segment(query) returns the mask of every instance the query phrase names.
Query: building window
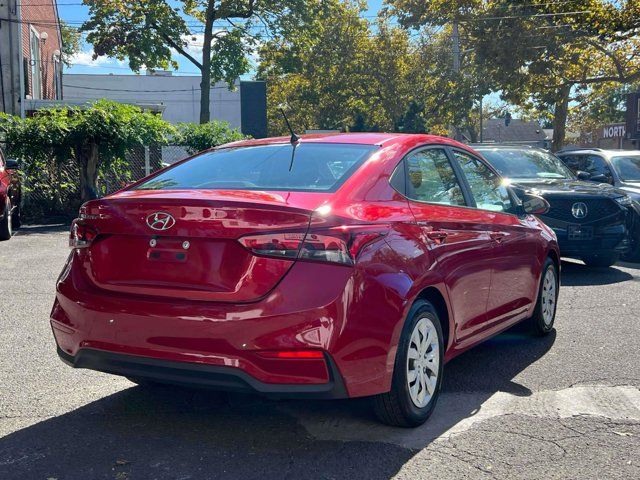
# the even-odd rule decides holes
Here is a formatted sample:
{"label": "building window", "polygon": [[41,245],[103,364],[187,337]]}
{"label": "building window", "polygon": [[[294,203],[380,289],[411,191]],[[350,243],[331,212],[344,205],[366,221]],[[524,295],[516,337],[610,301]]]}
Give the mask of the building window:
{"label": "building window", "polygon": [[30,30],[30,53],[31,61],[30,59],[31,70],[32,98],[37,99],[42,99],[42,87],[41,64],[41,60],[40,37],[37,31],[32,27]]}

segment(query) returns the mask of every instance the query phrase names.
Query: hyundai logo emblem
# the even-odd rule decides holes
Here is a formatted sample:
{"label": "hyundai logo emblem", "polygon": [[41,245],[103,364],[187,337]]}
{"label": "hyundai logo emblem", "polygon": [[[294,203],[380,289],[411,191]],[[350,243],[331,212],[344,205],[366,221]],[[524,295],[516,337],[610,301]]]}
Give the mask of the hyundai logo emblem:
{"label": "hyundai logo emblem", "polygon": [[588,212],[587,206],[585,203],[581,202],[577,202],[573,204],[572,209],[571,211],[573,216],[577,219],[582,219],[586,217]]}
{"label": "hyundai logo emblem", "polygon": [[170,214],[165,212],[156,212],[151,214],[146,217],[146,222],[149,227],[155,230],[162,231],[167,230],[175,225],[175,221],[174,217]]}

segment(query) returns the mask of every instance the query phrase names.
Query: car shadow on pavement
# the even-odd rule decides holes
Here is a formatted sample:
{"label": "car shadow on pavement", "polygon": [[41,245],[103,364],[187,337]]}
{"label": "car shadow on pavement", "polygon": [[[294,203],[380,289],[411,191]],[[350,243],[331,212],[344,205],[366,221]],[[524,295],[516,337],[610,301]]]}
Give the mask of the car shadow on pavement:
{"label": "car shadow on pavement", "polygon": [[431,420],[417,429],[392,428],[379,424],[372,414],[368,399],[336,401],[279,401],[238,394],[225,394],[168,387],[132,387],[56,417],[50,418],[0,438],[0,476],[4,479],[121,479],[297,478],[386,479],[392,477],[420,450],[461,422],[469,419],[479,412],[487,398],[501,391],[519,395],[531,395],[530,389],[513,381],[518,374],[545,354],[555,342],[555,332],[542,338],[528,336],[517,329],[513,329],[452,360],[446,368],[442,394]]}
{"label": "car shadow on pavement", "polygon": [[625,282],[633,279],[635,277],[629,273],[614,267],[599,268],[589,267],[581,263],[562,261],[561,282],[562,286],[599,286]]}

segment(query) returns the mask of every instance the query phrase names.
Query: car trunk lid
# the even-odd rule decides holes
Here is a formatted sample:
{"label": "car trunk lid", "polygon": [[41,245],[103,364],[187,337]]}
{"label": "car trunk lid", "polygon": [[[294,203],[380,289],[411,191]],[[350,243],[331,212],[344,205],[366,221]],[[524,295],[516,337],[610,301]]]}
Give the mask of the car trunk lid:
{"label": "car trunk lid", "polygon": [[239,302],[255,301],[268,293],[288,271],[295,259],[262,257],[254,255],[237,240],[241,237],[261,232],[289,232],[293,235],[304,235],[308,228],[311,210],[286,203],[286,195],[272,192],[239,191],[175,192],[144,191],[140,192],[124,192],[107,199],[91,202],[81,211],[81,221],[86,222],[97,230],[98,236],[85,251],[78,250],[84,258],[86,274],[97,287],[115,292],[195,300]]}

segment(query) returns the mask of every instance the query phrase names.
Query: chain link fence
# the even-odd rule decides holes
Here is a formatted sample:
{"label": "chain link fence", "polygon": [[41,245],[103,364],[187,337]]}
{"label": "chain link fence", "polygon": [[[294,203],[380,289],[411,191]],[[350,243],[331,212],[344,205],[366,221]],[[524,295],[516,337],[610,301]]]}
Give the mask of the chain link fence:
{"label": "chain link fence", "polygon": [[[74,161],[58,162],[54,160],[44,160],[32,161],[28,159],[21,159],[20,173],[22,188],[21,214],[24,221],[35,222],[60,221],[75,217],[80,205],[79,179],[80,175],[79,168]],[[184,147],[176,145],[167,146],[141,146],[133,149],[122,159],[117,160],[107,169],[100,171],[97,184],[99,196],[108,195],[164,167],[187,157],[189,153]],[[13,158],[10,149],[0,142],[6,158]]]}

